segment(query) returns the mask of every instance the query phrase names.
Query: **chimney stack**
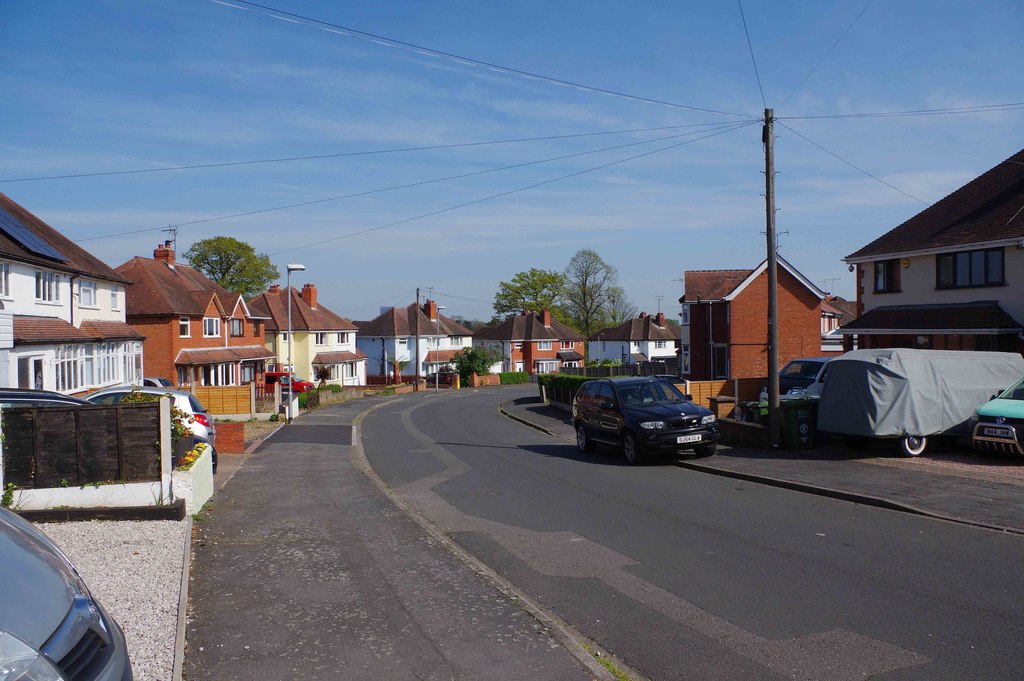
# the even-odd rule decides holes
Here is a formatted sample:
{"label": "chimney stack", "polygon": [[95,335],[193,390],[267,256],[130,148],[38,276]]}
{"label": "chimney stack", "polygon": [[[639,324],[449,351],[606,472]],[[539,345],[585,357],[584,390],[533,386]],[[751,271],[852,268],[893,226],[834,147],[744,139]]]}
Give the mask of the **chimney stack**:
{"label": "chimney stack", "polygon": [[275,294],[279,293],[281,289],[280,285],[278,284],[272,284],[268,289],[268,293]]}
{"label": "chimney stack", "polygon": [[552,323],[552,317],[551,312],[549,308],[544,308],[541,313],[541,319],[543,326],[547,327],[551,327]]}
{"label": "chimney stack", "polygon": [[640,313],[638,318],[641,320],[645,319],[648,315],[645,311],[640,312]]}
{"label": "chimney stack", "polygon": [[305,283],[301,291],[301,298],[313,309],[317,309],[317,290],[315,284]]}
{"label": "chimney stack", "polygon": [[658,327],[665,327],[665,314],[662,312],[658,312],[655,318],[655,322]]}
{"label": "chimney stack", "polygon": [[438,307],[436,301],[431,299],[427,299],[423,307],[423,311],[431,322],[436,322],[438,319]]}
{"label": "chimney stack", "polygon": [[175,263],[175,253],[171,246],[172,242],[169,239],[162,244],[159,244],[154,251],[153,256],[154,260],[165,262],[169,267],[173,268]]}

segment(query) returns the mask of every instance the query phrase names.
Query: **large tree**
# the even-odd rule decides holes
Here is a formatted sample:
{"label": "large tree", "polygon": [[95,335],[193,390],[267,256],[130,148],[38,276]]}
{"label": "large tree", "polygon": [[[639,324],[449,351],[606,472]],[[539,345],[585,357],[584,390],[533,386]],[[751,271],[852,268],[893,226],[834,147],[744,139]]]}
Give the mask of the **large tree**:
{"label": "large tree", "polygon": [[564,293],[566,302],[566,310],[575,328],[587,337],[607,323],[612,317],[612,308],[618,306],[618,296],[624,297],[624,290],[618,286],[616,268],[604,262],[596,252],[590,249],[580,249],[571,259],[564,273],[565,283]]}
{"label": "large tree", "polygon": [[524,310],[540,311],[546,308],[551,309],[558,318],[564,299],[565,277],[557,271],[532,268],[528,271],[515,274],[510,282],[500,282],[493,304],[496,318],[501,319],[517,314]]}
{"label": "large tree", "polygon": [[241,294],[247,298],[254,296],[265,290],[269,283],[280,276],[279,270],[271,264],[268,254],[257,254],[252,246],[235,238],[226,236],[218,236],[195,242],[184,255],[191,266],[228,290]]}
{"label": "large tree", "polygon": [[617,285],[612,288],[609,298],[609,304],[606,311],[606,321],[609,326],[617,326],[634,317],[638,314],[637,306],[628,298],[623,288]]}

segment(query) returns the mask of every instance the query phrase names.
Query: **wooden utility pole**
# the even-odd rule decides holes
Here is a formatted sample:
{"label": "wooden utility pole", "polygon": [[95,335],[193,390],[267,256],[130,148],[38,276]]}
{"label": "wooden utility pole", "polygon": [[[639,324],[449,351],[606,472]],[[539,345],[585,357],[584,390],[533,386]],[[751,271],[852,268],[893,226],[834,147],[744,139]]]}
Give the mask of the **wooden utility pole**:
{"label": "wooden utility pole", "polygon": [[765,108],[763,142],[765,148],[766,204],[767,275],[768,291],[768,317],[767,321],[768,339],[768,395],[769,417],[769,442],[772,449],[780,446],[779,372],[778,339],[777,278],[777,247],[775,219],[774,172],[774,152],[773,109]]}
{"label": "wooden utility pole", "polygon": [[420,363],[419,344],[420,340],[419,329],[420,293],[420,287],[416,288],[416,299],[414,312],[415,346],[414,357],[415,355],[414,380],[414,390],[419,391],[419,373]]}

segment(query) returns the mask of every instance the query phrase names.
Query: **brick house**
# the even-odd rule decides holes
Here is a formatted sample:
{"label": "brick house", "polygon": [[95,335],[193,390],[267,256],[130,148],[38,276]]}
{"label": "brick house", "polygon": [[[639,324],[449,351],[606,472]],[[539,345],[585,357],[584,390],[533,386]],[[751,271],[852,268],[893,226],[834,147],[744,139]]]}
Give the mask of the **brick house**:
{"label": "brick house", "polygon": [[856,273],[858,318],[840,329],[849,341],[855,335],[860,348],[904,347],[959,350],[1024,351],[1024,153],[1024,149],[844,259]]}
{"label": "brick house", "polygon": [[230,292],[188,265],[177,263],[170,240],[156,247],[152,259],[136,257],[114,269],[134,283],[127,290],[127,322],[148,339],[143,348],[148,375],[167,378],[177,386],[200,385],[243,385],[261,379],[266,361],[274,357],[263,345],[265,318],[253,312],[239,294]]}
{"label": "brick house", "polygon": [[827,295],[822,303],[821,324],[821,334],[822,340],[821,347],[822,353],[840,353],[844,351],[843,336],[841,329],[843,325],[851,322],[857,318],[856,303],[837,296]]}
{"label": "brick house", "polygon": [[129,280],[8,197],[0,193],[0,386],[52,390],[68,394],[76,394],[111,385],[140,382],[143,371],[143,335],[125,322],[125,291]]}
{"label": "brick house", "polygon": [[586,356],[586,341],[582,335],[553,318],[550,310],[546,308],[540,312],[525,311],[518,315],[509,318],[497,326],[482,328],[473,333],[473,346],[488,347],[501,353],[502,361],[493,370],[524,372],[534,374],[555,372],[565,367],[579,367],[584,365]]}
{"label": "brick house", "polygon": [[623,324],[598,331],[589,338],[589,360],[597,361],[609,360],[629,364],[652,361],[656,362],[661,361],[676,366],[680,350],[681,327],[675,322],[667,319],[662,311],[653,316],[641,311],[638,317],[627,320]]}
{"label": "brick house", "polygon": [[[685,292],[682,298],[682,324],[689,327],[690,345],[682,347],[683,366],[691,380],[727,379],[768,376],[767,264],[764,260],[755,270],[738,270],[687,271],[684,275]],[[779,366],[794,358],[821,355],[821,310],[825,294],[784,259],[779,256],[777,286]]]}
{"label": "brick house", "polygon": [[278,285],[273,285],[265,292],[248,301],[252,309],[267,317],[265,344],[273,356],[276,369],[284,370],[288,362],[288,297],[291,296],[292,316],[291,327],[293,335],[291,346],[293,372],[302,379],[314,381],[316,367],[327,367],[330,372],[329,384],[358,386],[366,384],[366,356],[357,347],[357,326],[319,303],[317,287],[307,282],[299,292],[294,288],[283,289]]}
{"label": "brick house", "polygon": [[[471,346],[472,332],[448,317],[440,314],[440,308],[434,300],[428,298],[418,309],[416,303],[404,307],[389,308],[372,320],[355,322],[359,329],[359,347],[368,356],[371,374],[378,376],[392,376],[395,362],[405,363],[400,373],[405,377],[422,376],[450,367],[454,355]],[[417,329],[419,338],[419,370],[415,367]]]}

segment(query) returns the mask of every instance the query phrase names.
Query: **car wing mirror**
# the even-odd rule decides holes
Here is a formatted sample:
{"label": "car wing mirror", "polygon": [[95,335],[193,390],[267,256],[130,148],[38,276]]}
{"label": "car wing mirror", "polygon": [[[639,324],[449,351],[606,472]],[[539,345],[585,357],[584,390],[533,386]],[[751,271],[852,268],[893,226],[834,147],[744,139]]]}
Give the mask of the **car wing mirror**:
{"label": "car wing mirror", "polygon": [[692,394],[687,393],[683,393],[682,396],[684,400],[693,402],[693,398]]}

